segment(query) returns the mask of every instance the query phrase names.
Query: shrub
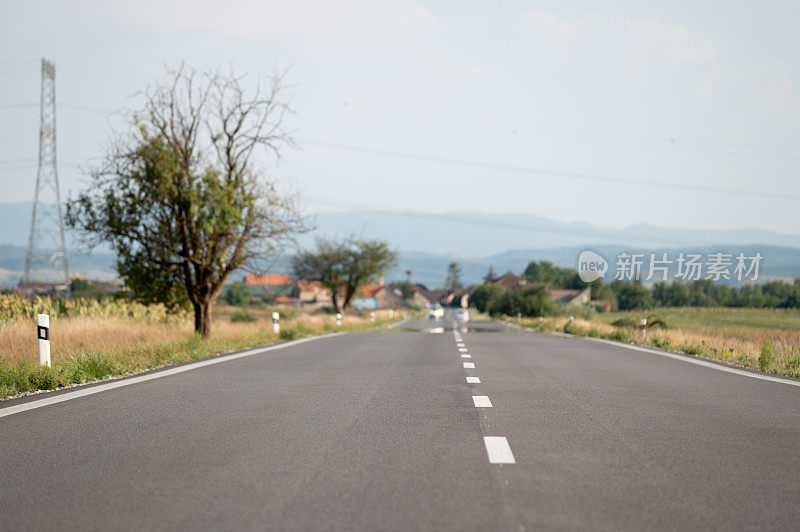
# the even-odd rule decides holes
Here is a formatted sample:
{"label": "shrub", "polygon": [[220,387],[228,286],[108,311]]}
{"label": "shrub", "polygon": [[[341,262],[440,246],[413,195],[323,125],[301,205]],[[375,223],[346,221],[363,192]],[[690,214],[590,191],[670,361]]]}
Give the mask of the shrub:
{"label": "shrub", "polygon": [[240,309],[233,313],[231,317],[231,322],[243,322],[249,323],[257,321],[255,315],[246,309]]}
{"label": "shrub", "polygon": [[696,344],[684,344],[680,349],[686,354],[693,355],[697,355],[702,354],[704,350],[703,346]]}
{"label": "shrub", "polygon": [[489,303],[494,297],[504,293],[507,289],[501,285],[493,283],[488,283],[479,287],[470,297],[470,303],[474,305],[479,312],[487,312],[489,309]]}
{"label": "shrub", "polygon": [[760,354],[758,359],[759,369],[762,371],[767,371],[774,358],[774,353],[772,343],[768,338],[762,345]]}
{"label": "shrub", "polygon": [[519,314],[526,317],[537,317],[552,314],[555,309],[555,305],[549,300],[549,290],[540,284],[539,286],[532,286],[512,291],[502,288],[502,291],[495,293],[488,302],[487,309],[490,314],[495,315],[499,315],[503,314],[511,316]]}
{"label": "shrub", "polygon": [[628,343],[630,339],[629,335],[623,330],[618,330],[609,334],[607,338],[611,340]]}
{"label": "shrub", "polygon": [[298,331],[293,328],[282,328],[279,334],[279,338],[283,340],[291,340],[296,339],[299,335]]}
{"label": "shrub", "polygon": [[591,327],[586,333],[586,335],[590,337],[601,338],[603,335],[601,331],[593,327]]}
{"label": "shrub", "polygon": [[222,295],[221,299],[228,304],[234,306],[246,306],[250,303],[251,297],[251,291],[245,283],[233,283],[228,285]]}
{"label": "shrub", "polygon": [[655,347],[661,349],[668,349],[670,345],[669,341],[665,338],[660,338],[656,336],[652,336],[650,339],[650,344]]}
{"label": "shrub", "polygon": [[571,304],[563,306],[562,313],[566,315],[571,315],[589,322],[596,317],[597,312],[594,306],[587,304]]}

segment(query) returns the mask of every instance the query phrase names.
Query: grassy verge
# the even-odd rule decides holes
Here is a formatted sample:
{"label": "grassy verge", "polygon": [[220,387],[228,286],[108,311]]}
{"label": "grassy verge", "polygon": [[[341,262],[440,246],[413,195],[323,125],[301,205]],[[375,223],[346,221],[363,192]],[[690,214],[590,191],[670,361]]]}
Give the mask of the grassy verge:
{"label": "grassy verge", "polygon": [[[800,377],[800,313],[795,311],[748,309],[660,309],[653,313],[623,313],[601,314],[589,319],[576,319],[571,323],[567,317],[549,317],[542,320],[507,319],[523,326],[545,331],[557,331],[579,336],[602,338],[690,355],[781,375]],[[643,339],[638,331],[635,327],[612,325],[613,322],[637,323],[641,317],[647,317],[651,323],[657,318],[667,326],[648,329]]]}
{"label": "grassy verge", "polygon": [[[28,318],[0,324],[0,398],[43,390],[48,390],[137,373],[170,364],[194,360],[232,351],[334,331],[365,331],[382,326],[391,321],[385,312],[379,312],[374,322],[359,313],[349,313],[342,326],[336,326],[335,316],[307,310],[262,308],[248,310],[248,316],[243,320],[241,309],[218,307],[212,327],[212,337],[206,340],[194,335],[188,319],[184,317],[169,322],[153,321],[148,318],[112,316],[80,316],[51,319],[51,346],[52,368],[37,364],[35,326]],[[282,313],[280,335],[273,334],[271,315],[273,309]]]}

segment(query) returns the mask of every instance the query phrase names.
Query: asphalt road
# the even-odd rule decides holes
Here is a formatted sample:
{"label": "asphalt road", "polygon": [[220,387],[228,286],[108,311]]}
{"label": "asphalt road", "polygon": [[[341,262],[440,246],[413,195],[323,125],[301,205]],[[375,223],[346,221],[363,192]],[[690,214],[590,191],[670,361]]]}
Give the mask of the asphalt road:
{"label": "asphalt road", "polygon": [[403,324],[397,332],[337,335],[209,365],[3,416],[11,408],[42,402],[7,401],[0,408],[0,530],[77,529],[100,530],[496,530],[577,529],[798,529],[800,512],[800,387],[746,377],[661,356],[582,339],[518,333],[498,324],[470,324],[468,331],[454,334],[445,323],[419,322]]}

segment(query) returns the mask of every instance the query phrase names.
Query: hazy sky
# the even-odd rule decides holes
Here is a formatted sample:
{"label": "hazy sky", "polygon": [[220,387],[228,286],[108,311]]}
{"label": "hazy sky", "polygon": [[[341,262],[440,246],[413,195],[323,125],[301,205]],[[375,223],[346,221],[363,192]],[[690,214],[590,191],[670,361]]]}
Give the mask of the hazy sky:
{"label": "hazy sky", "polygon": [[273,176],[300,188],[310,210],[348,209],[515,212],[616,227],[641,223],[694,228],[755,227],[800,234],[800,39],[797,35],[799,2],[521,2],[291,1],[32,1],[4,1],[0,27],[0,201],[26,201],[33,196],[38,139],[39,58],[45,56],[57,62],[58,136],[62,193],[78,191],[82,178],[77,167],[96,155],[113,122],[103,112],[137,104],[136,92],[182,60],[199,67],[232,65],[237,71],[255,73],[290,67],[287,95],[296,111],[290,120],[302,149],[288,151]]}

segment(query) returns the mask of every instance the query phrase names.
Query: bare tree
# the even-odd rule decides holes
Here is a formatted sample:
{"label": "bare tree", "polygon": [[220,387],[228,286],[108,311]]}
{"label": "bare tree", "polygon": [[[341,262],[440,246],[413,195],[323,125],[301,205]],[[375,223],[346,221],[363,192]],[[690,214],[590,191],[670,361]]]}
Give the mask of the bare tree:
{"label": "bare tree", "polygon": [[265,89],[259,82],[253,91],[246,91],[242,77],[213,71],[200,73],[183,65],[169,74],[169,82],[146,91],[144,108],[130,115],[131,132],[115,137],[100,167],[92,171],[92,185],[67,205],[69,226],[81,229],[85,242],[91,246],[106,241],[118,255],[117,269],[138,298],[148,301],[160,301],[174,305],[187,300],[194,309],[195,331],[208,338],[211,328],[211,310],[227,279],[237,268],[257,268],[258,263],[275,254],[292,235],[304,228],[292,196],[280,194],[257,166],[256,153],[265,150],[279,158],[281,149],[294,143],[282,123],[288,108],[281,98],[283,75],[273,75]]}

